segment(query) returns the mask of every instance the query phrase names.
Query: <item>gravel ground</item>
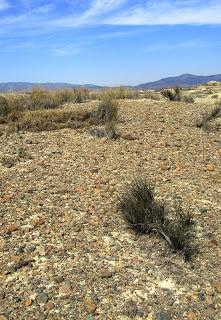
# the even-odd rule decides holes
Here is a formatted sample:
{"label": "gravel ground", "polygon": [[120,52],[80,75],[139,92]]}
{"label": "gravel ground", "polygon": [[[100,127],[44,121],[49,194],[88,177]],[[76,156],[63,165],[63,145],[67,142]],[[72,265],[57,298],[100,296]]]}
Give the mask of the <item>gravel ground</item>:
{"label": "gravel ground", "polygon": [[[2,134],[0,145],[0,154],[3,159],[0,168],[0,244],[1,248],[0,271],[0,320],[69,319],[99,319],[103,320],[126,319],[173,320],[221,320],[221,296],[220,255],[221,168],[220,164],[221,152],[220,131],[207,132],[195,127],[195,122],[205,110],[212,108],[198,103],[190,104],[143,100],[121,102],[118,130],[122,137],[114,141],[90,137],[84,129],[73,130],[65,129],[59,131],[36,133]],[[180,254],[172,253],[165,242],[156,235],[136,235],[122,219],[117,208],[118,198],[132,178],[137,175],[143,175],[156,181],[156,193],[169,204],[173,198],[181,198],[186,207],[192,208],[196,222],[197,240],[199,251],[192,262],[185,262]]]}

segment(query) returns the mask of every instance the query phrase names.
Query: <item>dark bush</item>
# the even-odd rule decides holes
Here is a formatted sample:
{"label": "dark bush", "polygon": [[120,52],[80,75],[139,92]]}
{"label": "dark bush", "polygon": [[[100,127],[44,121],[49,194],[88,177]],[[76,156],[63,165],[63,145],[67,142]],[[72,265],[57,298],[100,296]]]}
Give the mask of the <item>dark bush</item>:
{"label": "dark bush", "polygon": [[153,229],[157,228],[158,224],[162,225],[164,223],[165,215],[165,208],[164,204],[159,202],[155,200],[154,191],[154,187],[152,183],[147,182],[143,180],[134,180],[134,181],[131,187],[124,195],[120,202],[120,209],[124,217],[130,224],[133,228],[139,231],[144,232],[149,232]]}
{"label": "dark bush", "polygon": [[134,229],[139,232],[146,233],[156,233],[162,236],[168,243],[172,250],[178,252],[182,252],[186,260],[190,259],[194,251],[192,244],[194,238],[193,225],[193,220],[190,212],[184,212],[184,211],[181,205],[175,205],[175,216],[171,217],[172,214],[168,210],[165,203],[161,202],[155,198],[154,187],[153,183],[140,179],[142,180],[135,179],[129,189],[127,190],[119,201],[119,208],[124,218],[130,225]]}
{"label": "dark bush", "polygon": [[220,117],[221,115],[221,105],[219,105],[214,108],[214,109],[209,112],[208,112],[204,115],[203,115],[201,119],[197,120],[196,125],[196,127],[200,128],[204,128],[206,129],[208,125],[209,122],[216,118]]}
{"label": "dark bush", "polygon": [[5,117],[11,112],[11,109],[8,103],[8,101],[4,96],[0,96],[0,117],[4,118]]}
{"label": "dark bush", "polygon": [[183,96],[182,101],[188,103],[194,103],[194,98],[191,96]]}
{"label": "dark bush", "polygon": [[175,87],[175,88],[171,90],[169,89],[165,89],[161,91],[162,95],[167,98],[171,101],[179,101],[177,102],[181,101],[181,90],[183,90],[179,87]]}

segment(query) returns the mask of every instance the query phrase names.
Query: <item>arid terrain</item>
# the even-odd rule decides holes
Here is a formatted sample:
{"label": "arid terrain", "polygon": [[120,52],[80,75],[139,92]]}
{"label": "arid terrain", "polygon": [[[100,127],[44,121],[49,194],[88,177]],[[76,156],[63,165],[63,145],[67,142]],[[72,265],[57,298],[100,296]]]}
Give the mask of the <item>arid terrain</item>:
{"label": "arid terrain", "polygon": [[[162,320],[221,320],[221,314],[221,177],[221,117],[211,118],[206,127],[197,125],[218,104],[221,97],[221,86],[212,84],[185,90],[185,94],[191,94],[196,102],[192,103],[170,101],[155,91],[150,94],[140,93],[140,99],[119,99],[119,119],[116,125],[118,139],[98,138],[90,136],[87,126],[65,127],[58,130],[34,132],[23,130],[14,132],[7,130],[5,122],[0,125],[0,216],[0,245],[1,249],[0,270],[0,320],[76,320],[121,320],[131,319]],[[142,235],[133,231],[123,219],[118,206],[119,200],[133,177],[142,176],[155,181],[158,199],[164,199],[169,207],[172,199],[181,199],[184,206],[192,210],[196,224],[196,242],[198,249],[191,261],[184,261],[182,254],[172,252],[167,243],[156,234]],[[99,102],[95,100],[81,103],[67,103],[61,108],[78,112],[94,110]]]}

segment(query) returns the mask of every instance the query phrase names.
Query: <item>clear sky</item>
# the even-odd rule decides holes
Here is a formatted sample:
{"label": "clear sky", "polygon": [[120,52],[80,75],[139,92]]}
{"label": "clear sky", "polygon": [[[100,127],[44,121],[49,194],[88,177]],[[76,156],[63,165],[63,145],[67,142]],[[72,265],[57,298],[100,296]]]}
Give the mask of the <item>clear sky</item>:
{"label": "clear sky", "polygon": [[132,85],[159,79],[163,77],[179,75],[183,73],[191,73],[201,75],[217,74],[221,72],[221,0],[58,0],[0,0],[0,82],[19,81],[44,82],[64,82],[84,84],[89,83],[104,85]]}

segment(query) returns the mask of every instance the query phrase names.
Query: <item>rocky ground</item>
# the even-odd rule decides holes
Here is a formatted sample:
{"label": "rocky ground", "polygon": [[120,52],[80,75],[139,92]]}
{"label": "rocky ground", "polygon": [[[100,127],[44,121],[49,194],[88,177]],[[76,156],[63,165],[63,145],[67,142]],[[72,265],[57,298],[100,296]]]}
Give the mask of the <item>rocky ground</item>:
{"label": "rocky ground", "polygon": [[[172,102],[144,100],[128,101],[121,102],[118,129],[121,136],[118,140],[94,139],[83,129],[74,130],[66,129],[50,132],[5,134],[1,135],[0,152],[3,159],[0,168],[0,243],[1,249],[0,272],[0,320],[18,320],[99,319],[103,320],[128,319],[169,320],[221,320],[221,314],[221,246],[220,228],[221,194],[221,142],[219,130],[205,131],[195,126],[196,121],[207,110],[211,109],[212,105],[176,103]],[[192,208],[196,222],[196,241],[198,245],[198,252],[191,262],[185,262],[182,256],[171,252],[166,242],[156,235],[136,235],[122,219],[117,207],[118,199],[130,180],[137,175],[149,177],[156,182],[156,190],[159,197],[163,197],[169,205],[172,198],[181,198],[185,206]],[[78,108],[87,108],[86,104]]]}

